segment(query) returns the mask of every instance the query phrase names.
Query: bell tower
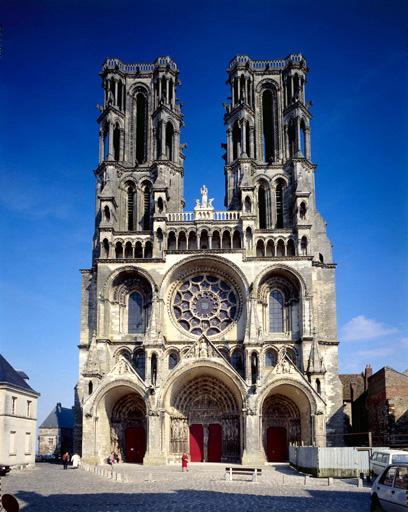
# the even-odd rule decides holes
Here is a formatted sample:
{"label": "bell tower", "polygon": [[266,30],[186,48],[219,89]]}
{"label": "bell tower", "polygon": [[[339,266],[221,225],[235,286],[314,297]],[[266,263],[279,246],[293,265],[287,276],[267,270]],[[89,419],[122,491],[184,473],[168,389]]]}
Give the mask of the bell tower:
{"label": "bell tower", "polygon": [[[155,215],[165,212],[177,212],[182,210],[184,204],[183,193],[183,164],[184,158],[180,150],[180,130],[183,123],[181,109],[177,99],[178,76],[179,72],[176,63],[169,57],[160,57],[152,64],[126,64],[118,59],[106,59],[100,74],[104,91],[104,101],[102,106],[98,106],[101,113],[98,119],[99,129],[99,164],[95,172],[97,180],[97,208],[96,227],[107,232],[152,233]],[[109,249],[100,241],[101,251]],[[106,243],[111,244],[109,237],[105,237]]]}

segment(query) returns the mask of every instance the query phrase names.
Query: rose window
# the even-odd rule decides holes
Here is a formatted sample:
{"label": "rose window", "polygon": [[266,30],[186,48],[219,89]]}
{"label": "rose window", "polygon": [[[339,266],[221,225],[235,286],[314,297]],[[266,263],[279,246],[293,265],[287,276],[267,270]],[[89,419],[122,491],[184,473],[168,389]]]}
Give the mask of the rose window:
{"label": "rose window", "polygon": [[186,279],[178,288],[174,297],[173,308],[174,314],[177,321],[182,328],[191,334],[196,335],[204,334],[209,336],[218,334],[222,332],[236,319],[238,311],[238,304],[237,295],[232,286],[219,276],[207,274],[202,274]]}

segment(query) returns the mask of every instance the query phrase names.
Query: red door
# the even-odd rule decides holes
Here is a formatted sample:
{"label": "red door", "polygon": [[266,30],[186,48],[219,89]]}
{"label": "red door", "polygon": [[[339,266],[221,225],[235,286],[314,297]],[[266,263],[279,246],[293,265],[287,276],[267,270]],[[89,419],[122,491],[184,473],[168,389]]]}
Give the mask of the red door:
{"label": "red door", "polygon": [[208,462],[221,462],[222,450],[222,428],[220,424],[209,424],[208,448]]}
{"label": "red door", "polygon": [[190,427],[190,452],[191,462],[203,462],[203,424],[191,424]]}
{"label": "red door", "polygon": [[145,454],[146,448],[146,438],[145,431],[144,427],[132,427],[126,429],[125,434],[126,462],[133,463],[143,463],[143,459]]}
{"label": "red door", "polygon": [[282,427],[269,427],[267,431],[267,456],[268,462],[287,462],[288,458],[288,449],[286,429]]}

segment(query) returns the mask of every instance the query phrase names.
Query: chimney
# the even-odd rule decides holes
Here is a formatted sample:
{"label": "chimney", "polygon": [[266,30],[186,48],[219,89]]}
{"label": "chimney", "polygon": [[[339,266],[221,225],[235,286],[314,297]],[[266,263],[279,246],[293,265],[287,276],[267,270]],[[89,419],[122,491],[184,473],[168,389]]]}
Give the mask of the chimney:
{"label": "chimney", "polygon": [[368,388],[368,381],[369,377],[371,377],[373,373],[371,365],[366,365],[364,373],[364,390],[367,390]]}
{"label": "chimney", "polygon": [[60,402],[58,402],[56,406],[56,409],[57,413],[60,413],[62,408],[62,406]]}

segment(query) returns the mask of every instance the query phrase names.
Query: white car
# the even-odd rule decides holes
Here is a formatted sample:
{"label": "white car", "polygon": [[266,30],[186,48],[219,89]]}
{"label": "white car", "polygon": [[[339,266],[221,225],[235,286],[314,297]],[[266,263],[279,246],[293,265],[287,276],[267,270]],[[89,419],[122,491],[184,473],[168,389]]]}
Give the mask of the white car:
{"label": "white car", "polygon": [[393,464],[387,467],[380,476],[377,477],[371,489],[371,512],[408,512],[408,464],[400,463],[402,464]]}
{"label": "white car", "polygon": [[387,466],[391,464],[402,463],[408,463],[408,453],[407,451],[387,449],[379,450],[373,449],[372,455],[369,462],[370,476],[377,476],[381,474]]}

